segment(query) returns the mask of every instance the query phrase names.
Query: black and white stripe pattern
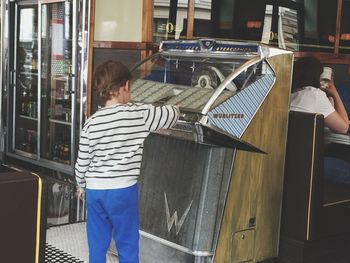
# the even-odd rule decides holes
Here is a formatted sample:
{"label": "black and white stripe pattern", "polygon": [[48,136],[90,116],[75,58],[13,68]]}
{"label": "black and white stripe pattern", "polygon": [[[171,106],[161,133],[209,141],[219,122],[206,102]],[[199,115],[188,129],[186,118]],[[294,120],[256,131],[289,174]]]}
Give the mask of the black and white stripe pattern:
{"label": "black and white stripe pattern", "polygon": [[45,247],[45,263],[83,263],[85,262],[81,260],[76,258],[71,255],[48,244],[46,244]]}
{"label": "black and white stripe pattern", "polygon": [[96,189],[110,189],[127,187],[136,183],[140,171],[143,149],[143,143],[149,133],[157,130],[170,128],[176,123],[179,114],[178,109],[174,106],[169,105],[158,107],[152,105],[142,104],[133,104],[129,103],[115,105],[103,108],[98,111],[87,120],[81,132],[78,157],[75,168],[76,179],[79,186],[83,188]]}

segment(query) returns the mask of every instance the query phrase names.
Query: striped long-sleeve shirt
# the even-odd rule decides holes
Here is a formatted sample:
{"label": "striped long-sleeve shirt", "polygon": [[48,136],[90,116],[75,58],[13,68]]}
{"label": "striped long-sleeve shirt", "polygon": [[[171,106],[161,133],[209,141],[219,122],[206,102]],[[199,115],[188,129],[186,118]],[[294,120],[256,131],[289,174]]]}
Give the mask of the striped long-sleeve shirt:
{"label": "striped long-sleeve shirt", "polygon": [[86,121],[80,135],[79,150],[78,157],[75,166],[75,175],[78,186],[82,188],[95,189],[107,189],[124,188],[132,185],[136,183],[140,172],[144,141],[149,134],[153,131],[170,128],[175,124],[178,119],[179,114],[178,109],[174,106],[169,105],[158,107],[146,104],[129,104],[119,104],[103,108],[99,110]]}

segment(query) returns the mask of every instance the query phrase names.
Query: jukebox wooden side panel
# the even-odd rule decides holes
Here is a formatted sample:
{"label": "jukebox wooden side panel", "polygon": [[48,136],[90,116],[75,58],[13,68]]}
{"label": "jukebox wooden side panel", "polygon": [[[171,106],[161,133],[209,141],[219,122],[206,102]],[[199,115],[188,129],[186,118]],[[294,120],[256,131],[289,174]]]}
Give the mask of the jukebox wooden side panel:
{"label": "jukebox wooden side panel", "polygon": [[238,262],[247,261],[256,262],[277,256],[278,246],[283,180],[283,175],[287,129],[291,73],[293,58],[292,53],[270,57],[268,61],[276,73],[276,80],[275,84],[244,133],[242,139],[264,150],[267,154],[261,154],[242,151],[238,151],[236,155],[232,177],[226,203],[223,220],[221,226],[218,244],[214,258],[214,262]]}

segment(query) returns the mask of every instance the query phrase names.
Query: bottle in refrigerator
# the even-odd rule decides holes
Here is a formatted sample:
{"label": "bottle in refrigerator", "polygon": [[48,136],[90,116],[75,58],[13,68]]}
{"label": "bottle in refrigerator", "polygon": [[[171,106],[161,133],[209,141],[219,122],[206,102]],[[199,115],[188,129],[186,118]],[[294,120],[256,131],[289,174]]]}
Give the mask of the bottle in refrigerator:
{"label": "bottle in refrigerator", "polygon": [[66,144],[64,144],[63,149],[62,159],[63,163],[68,164],[70,164],[70,151],[69,146],[66,142]]}
{"label": "bottle in refrigerator", "polygon": [[37,72],[38,68],[38,54],[37,49],[34,45],[33,47],[32,50],[32,72]]}
{"label": "bottle in refrigerator", "polygon": [[64,52],[64,60],[65,74],[69,75],[70,74],[72,73],[71,64],[71,53],[69,47],[66,47],[65,51]]}

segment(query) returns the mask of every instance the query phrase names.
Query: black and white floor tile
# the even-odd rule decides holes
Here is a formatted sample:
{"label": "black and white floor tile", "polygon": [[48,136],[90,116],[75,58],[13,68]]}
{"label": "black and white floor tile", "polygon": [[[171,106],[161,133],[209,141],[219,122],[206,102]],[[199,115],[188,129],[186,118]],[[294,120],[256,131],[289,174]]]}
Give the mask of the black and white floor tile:
{"label": "black and white floor tile", "polygon": [[52,246],[48,244],[46,244],[45,249],[45,263],[84,263],[84,261],[77,259],[71,255]]}
{"label": "black and white floor tile", "polygon": [[[83,263],[88,262],[88,247],[87,243],[85,227],[85,223],[83,221],[82,223],[78,223],[60,226],[51,227],[47,230],[46,235],[46,251],[45,263],[59,263],[63,262],[74,263]],[[112,253],[107,253],[107,263],[118,263],[118,257]]]}

